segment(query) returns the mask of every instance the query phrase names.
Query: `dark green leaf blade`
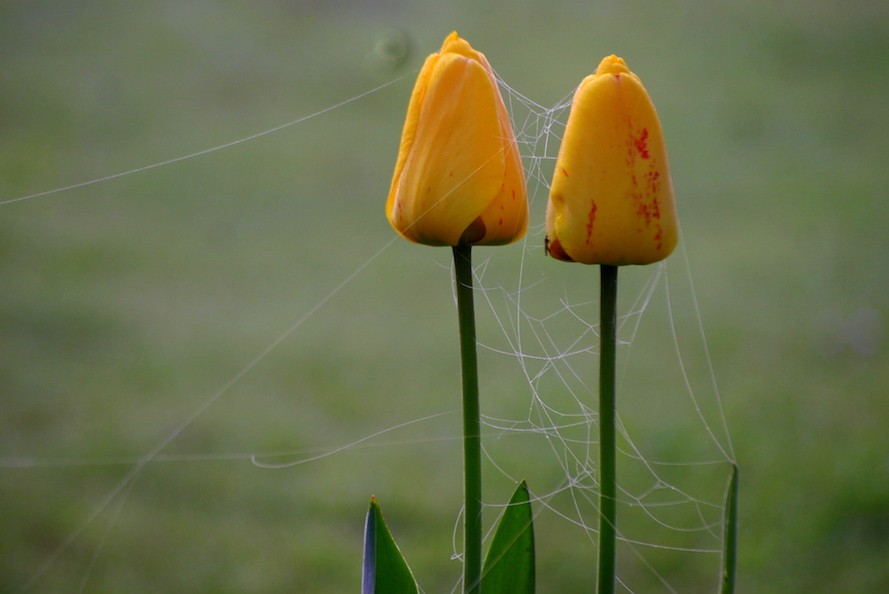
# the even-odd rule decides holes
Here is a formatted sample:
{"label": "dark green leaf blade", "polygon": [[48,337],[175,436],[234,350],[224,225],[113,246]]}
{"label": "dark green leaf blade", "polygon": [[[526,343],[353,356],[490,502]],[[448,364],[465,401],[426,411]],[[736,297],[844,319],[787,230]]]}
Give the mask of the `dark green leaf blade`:
{"label": "dark green leaf blade", "polygon": [[737,464],[733,464],[731,474],[726,493],[724,524],[724,543],[721,594],[732,594],[734,590],[736,574],[737,540],[738,534],[738,514],[739,470]]}
{"label": "dark green leaf blade", "polygon": [[505,509],[500,519],[484,563],[481,590],[484,594],[533,594],[535,590],[536,575],[533,524],[533,517],[527,485],[523,480],[517,488],[509,504]]}
{"label": "dark green leaf blade", "polygon": [[389,531],[376,498],[372,497],[366,519],[365,529],[364,556],[362,579],[362,594],[418,594],[418,589],[414,577]]}

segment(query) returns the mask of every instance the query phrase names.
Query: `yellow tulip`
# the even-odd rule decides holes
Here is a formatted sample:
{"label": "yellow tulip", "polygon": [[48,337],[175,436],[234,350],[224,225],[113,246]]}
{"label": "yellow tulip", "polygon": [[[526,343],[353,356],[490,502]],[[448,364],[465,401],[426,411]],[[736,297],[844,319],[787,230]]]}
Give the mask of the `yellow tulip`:
{"label": "yellow tulip", "polygon": [[484,55],[474,49],[454,32],[446,38],[439,53],[430,55],[422,67],[411,96],[392,182],[386,206],[386,214],[391,224],[403,237],[418,243],[430,245],[496,245],[510,243],[524,235],[527,224],[527,199],[524,174],[515,136],[492,69]]}
{"label": "yellow tulip", "polygon": [[554,172],[546,218],[546,250],[549,255],[560,260],[609,265],[646,264],[663,260],[673,251],[678,239],[678,224],[662,129],[653,104],[639,78],[629,70],[621,58],[613,55],[603,59],[595,73],[584,79],[576,90]]}

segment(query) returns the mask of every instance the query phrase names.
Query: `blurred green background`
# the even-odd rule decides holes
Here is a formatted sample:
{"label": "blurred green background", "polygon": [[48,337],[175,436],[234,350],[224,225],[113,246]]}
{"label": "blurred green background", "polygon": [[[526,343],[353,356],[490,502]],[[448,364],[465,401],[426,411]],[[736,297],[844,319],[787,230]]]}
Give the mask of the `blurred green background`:
{"label": "blurred green background", "polygon": [[[0,592],[355,592],[359,586],[363,513],[375,493],[425,592],[450,592],[461,572],[454,545],[460,502],[459,383],[448,252],[394,241],[382,212],[409,94],[421,60],[454,28],[485,54],[506,84],[545,107],[557,104],[609,52],[623,56],[654,97],[666,131],[683,230],[683,249],[668,262],[672,308],[666,308],[663,278],[630,348],[622,350],[621,415],[648,460],[675,463],[668,480],[701,501],[719,504],[728,465],[690,465],[708,459],[723,461],[692,408],[670,335],[669,320],[677,325],[681,357],[708,425],[726,446],[694,317],[701,314],[741,477],[740,592],[877,592],[889,589],[889,404],[887,180],[889,149],[889,6],[880,2],[640,2],[543,0],[454,2],[316,0],[307,2],[5,2],[0,13],[0,202],[186,155],[295,120],[389,82],[388,87],[272,135],[189,160],[70,191],[0,204]],[[519,337],[508,301],[520,287],[526,319],[520,350],[550,353],[569,346],[595,318],[596,271],[542,258],[544,194],[532,180],[532,229],[520,247],[476,250],[488,291],[480,302],[484,412],[491,417],[531,421],[537,409],[530,386],[565,412],[578,409],[566,389],[594,383],[595,357],[588,352],[555,363],[571,380],[526,381],[516,358],[495,353]],[[489,525],[519,477],[558,512],[537,504],[540,592],[590,591],[595,539],[556,512],[595,523],[584,486],[555,495],[569,475],[590,481],[581,468],[562,468],[546,435],[498,431],[491,422],[486,480]],[[629,506],[621,512],[627,537],[667,548],[622,547],[620,573],[630,592],[714,591],[719,555],[675,550],[719,548],[719,531],[651,531]],[[621,302],[628,313],[656,269],[627,269]],[[306,462],[273,471],[250,463],[254,452],[270,463]],[[627,489],[635,489],[632,457],[623,457]],[[596,439],[581,426],[578,456]],[[718,506],[691,523],[719,522]],[[388,433],[346,449],[336,449],[391,427]],[[545,328],[546,349],[530,337]],[[579,348],[595,348],[589,332]]]}

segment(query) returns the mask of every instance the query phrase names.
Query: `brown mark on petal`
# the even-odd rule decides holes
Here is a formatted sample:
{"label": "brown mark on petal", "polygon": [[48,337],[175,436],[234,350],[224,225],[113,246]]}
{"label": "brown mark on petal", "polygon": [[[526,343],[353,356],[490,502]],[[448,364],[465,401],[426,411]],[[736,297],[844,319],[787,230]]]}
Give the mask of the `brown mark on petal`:
{"label": "brown mark on petal", "polygon": [[460,237],[459,241],[459,245],[472,245],[481,241],[485,237],[486,231],[486,227],[484,222],[481,217],[477,217],[464,231]]}
{"label": "brown mark on petal", "polygon": [[545,247],[545,254],[559,260],[573,262],[574,260],[566,253],[557,239],[551,239],[547,236],[545,239],[544,249]]}

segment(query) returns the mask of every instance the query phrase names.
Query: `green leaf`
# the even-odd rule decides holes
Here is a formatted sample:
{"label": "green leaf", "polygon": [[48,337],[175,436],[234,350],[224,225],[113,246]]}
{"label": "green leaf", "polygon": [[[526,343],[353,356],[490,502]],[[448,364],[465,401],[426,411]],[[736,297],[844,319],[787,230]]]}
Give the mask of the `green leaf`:
{"label": "green leaf", "polygon": [[365,528],[364,555],[362,581],[362,594],[418,594],[418,589],[414,577],[389,531],[376,498],[372,497],[366,519]]}
{"label": "green leaf", "polygon": [[724,525],[724,543],[721,594],[732,594],[734,591],[736,570],[738,519],[738,494],[739,490],[738,481],[739,470],[737,464],[733,464],[731,476],[727,487],[726,494]]}
{"label": "green leaf", "polygon": [[500,519],[484,563],[481,590],[483,594],[534,594],[536,580],[533,523],[533,517],[527,485],[523,480],[517,488],[509,504],[505,509]]}

